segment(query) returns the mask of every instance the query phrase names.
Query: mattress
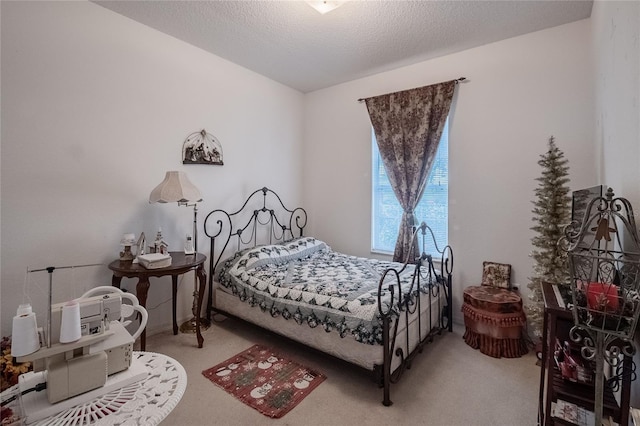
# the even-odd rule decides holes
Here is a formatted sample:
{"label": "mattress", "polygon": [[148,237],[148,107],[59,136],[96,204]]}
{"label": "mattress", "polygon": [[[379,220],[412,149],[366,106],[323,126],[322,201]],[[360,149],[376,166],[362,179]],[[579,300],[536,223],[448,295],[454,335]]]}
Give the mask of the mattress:
{"label": "mattress", "polygon": [[[403,271],[400,275],[400,291],[411,300],[411,315],[401,311],[396,305],[391,305],[391,293],[387,288],[392,282],[393,273],[382,287],[381,299],[384,310],[391,309],[393,321],[399,321],[396,348],[402,348],[406,356],[432,328],[438,326],[446,301],[444,290],[426,277],[421,277],[421,288],[411,287],[414,270],[413,266],[357,257],[335,252],[325,242],[309,237],[304,237],[281,244],[262,246],[241,251],[222,262],[215,272],[213,307],[367,369],[383,363],[381,320],[378,311],[379,282],[385,270],[392,267]],[[392,370],[400,363],[399,357],[393,357]],[[399,293],[396,282],[395,304]],[[407,334],[407,322],[411,325]],[[421,324],[419,335],[418,320]]]}
{"label": "mattress", "polygon": [[[242,302],[235,296],[223,291],[221,287],[215,286],[214,291],[214,305],[215,309],[225,312],[313,348],[371,371],[376,365],[381,366],[383,362],[383,347],[379,345],[366,345],[355,340],[341,337],[336,333],[327,333],[320,329],[302,328],[297,324],[281,317],[265,319],[265,313],[258,309],[252,309]],[[425,338],[430,328],[428,324],[438,325],[439,311],[444,306],[445,300],[442,290],[440,297],[433,297],[430,303],[425,303],[421,309],[423,326],[421,339]],[[418,337],[417,316],[413,315],[410,320],[409,337],[406,333],[406,322],[402,318],[397,335],[396,347],[403,348],[405,355],[417,345]],[[394,356],[391,363],[391,370],[393,371],[400,365],[400,357]],[[409,340],[409,348],[407,349],[407,336]]]}

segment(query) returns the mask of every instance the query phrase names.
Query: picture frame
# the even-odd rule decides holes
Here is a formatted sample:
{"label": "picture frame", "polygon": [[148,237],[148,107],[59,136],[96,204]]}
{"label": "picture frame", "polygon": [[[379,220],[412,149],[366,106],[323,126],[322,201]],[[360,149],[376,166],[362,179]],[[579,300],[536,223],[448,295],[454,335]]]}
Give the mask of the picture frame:
{"label": "picture frame", "polygon": [[[603,197],[607,189],[605,185],[599,185],[595,186],[573,191],[572,194],[571,222],[576,224],[578,230],[582,224],[585,214],[587,214],[587,208],[589,204],[594,198]],[[588,240],[592,240],[592,238],[587,238],[578,244],[580,248],[589,249],[588,245],[583,241]],[[594,231],[588,229],[585,233],[585,235],[589,235],[594,234]],[[598,247],[600,244],[598,241]]]}
{"label": "picture frame", "polygon": [[223,157],[222,146],[217,138],[204,129],[200,131],[192,133],[187,137],[183,144],[182,151],[183,164],[200,164],[223,165]]}
{"label": "picture frame", "polygon": [[598,185],[595,186],[578,190],[572,192],[572,201],[571,220],[581,223],[586,212],[586,209],[590,201],[595,198],[604,196],[606,189],[606,185]]}

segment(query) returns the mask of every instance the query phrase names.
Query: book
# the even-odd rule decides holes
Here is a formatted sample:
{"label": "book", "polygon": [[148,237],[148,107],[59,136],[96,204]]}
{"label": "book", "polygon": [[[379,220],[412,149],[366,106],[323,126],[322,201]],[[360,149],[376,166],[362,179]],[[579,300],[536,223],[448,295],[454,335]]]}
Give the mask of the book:
{"label": "book", "polygon": [[138,256],[139,263],[144,267],[148,269],[155,269],[167,267],[171,265],[172,260],[170,254],[153,253]]}
{"label": "book", "polygon": [[630,407],[630,414],[633,421],[634,426],[640,426],[640,409],[637,409],[633,407]]}
{"label": "book", "polygon": [[580,426],[592,426],[595,422],[595,413],[584,408],[576,404],[570,403],[566,401],[558,399],[556,403],[552,405],[551,414],[552,416],[577,425]]}

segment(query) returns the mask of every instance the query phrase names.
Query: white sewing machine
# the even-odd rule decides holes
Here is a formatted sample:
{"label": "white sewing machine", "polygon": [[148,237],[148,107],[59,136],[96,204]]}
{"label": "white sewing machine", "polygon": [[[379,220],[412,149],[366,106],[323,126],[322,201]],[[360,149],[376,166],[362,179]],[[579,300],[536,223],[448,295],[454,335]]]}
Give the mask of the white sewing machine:
{"label": "white sewing machine", "polygon": [[[27,418],[26,423],[30,423],[134,382],[146,377],[147,371],[145,367],[132,364],[134,338],[120,321],[122,306],[131,307],[122,303],[122,297],[118,289],[112,287],[113,291],[106,294],[79,299],[81,336],[79,340],[69,343],[60,343],[62,310],[63,304],[51,305],[50,341],[45,335],[45,341],[50,342],[50,347],[44,346],[32,354],[17,357],[18,362],[33,361],[34,370],[20,376],[19,381],[24,410]],[[34,388],[42,387],[42,383],[46,383],[47,399],[39,392],[27,392]],[[143,315],[142,329],[146,324],[146,315]],[[137,301],[134,296],[126,294],[128,298],[133,297]]]}

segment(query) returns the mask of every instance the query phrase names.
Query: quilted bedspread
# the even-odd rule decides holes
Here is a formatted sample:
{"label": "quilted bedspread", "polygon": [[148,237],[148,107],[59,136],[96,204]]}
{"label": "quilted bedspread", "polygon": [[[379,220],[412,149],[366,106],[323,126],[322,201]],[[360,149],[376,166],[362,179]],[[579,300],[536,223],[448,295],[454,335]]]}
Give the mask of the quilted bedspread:
{"label": "quilted bedspread", "polygon": [[[258,308],[274,317],[280,316],[314,328],[320,326],[328,332],[336,331],[343,337],[351,335],[358,341],[371,344],[382,344],[381,321],[378,314],[378,284],[385,270],[391,267],[401,270],[402,264],[351,256],[334,251],[322,241],[309,237],[303,237],[281,244],[262,246],[240,251],[222,263],[215,271],[217,282],[250,306]],[[409,264],[400,276],[402,292],[406,295],[410,291],[414,267]],[[386,282],[382,291],[383,308],[387,311],[390,301],[390,293]],[[427,292],[430,288],[430,283],[422,277],[420,291]],[[391,274],[386,277],[391,285],[395,280]],[[415,299],[419,290],[413,289],[411,297]],[[396,286],[395,304],[399,300]]]}

